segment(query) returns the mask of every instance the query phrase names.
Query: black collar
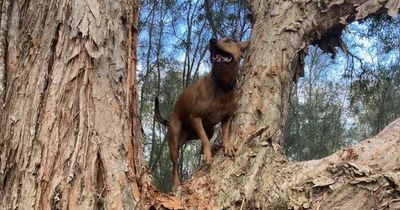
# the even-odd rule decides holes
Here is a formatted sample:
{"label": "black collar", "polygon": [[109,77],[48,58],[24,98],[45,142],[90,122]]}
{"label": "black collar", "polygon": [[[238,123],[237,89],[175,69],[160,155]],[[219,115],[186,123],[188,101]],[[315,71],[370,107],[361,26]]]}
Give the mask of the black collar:
{"label": "black collar", "polygon": [[226,83],[218,79],[213,70],[211,73],[211,77],[217,88],[219,88],[225,92],[228,92],[233,91],[236,87],[236,80]]}

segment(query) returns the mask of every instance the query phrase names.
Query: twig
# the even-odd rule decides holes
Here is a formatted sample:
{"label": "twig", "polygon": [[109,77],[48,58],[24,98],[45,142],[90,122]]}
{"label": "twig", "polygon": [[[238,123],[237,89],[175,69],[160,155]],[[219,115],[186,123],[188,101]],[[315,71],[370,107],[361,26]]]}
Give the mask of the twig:
{"label": "twig", "polygon": [[213,12],[211,7],[210,0],[204,0],[205,12],[206,17],[209,23],[212,30],[213,37],[216,38],[218,34],[222,36],[223,38],[223,35],[218,29],[215,24],[215,22],[213,16]]}
{"label": "twig", "polygon": [[251,135],[250,136],[246,141],[247,142],[262,134],[265,130],[267,130],[269,126],[265,126],[267,127],[264,127],[260,129],[256,132]]}
{"label": "twig", "polygon": [[[351,52],[349,51],[347,51],[347,55],[350,55],[354,60],[354,58],[360,62],[360,67],[362,70],[361,74],[359,75],[360,79],[364,73],[365,74],[367,71],[367,70],[364,66],[363,60]],[[353,65],[352,64],[352,68],[354,68],[354,61],[352,61]]]}
{"label": "twig", "polygon": [[242,201],[241,205],[240,210],[243,210],[243,208],[245,204],[246,199],[244,198]]}

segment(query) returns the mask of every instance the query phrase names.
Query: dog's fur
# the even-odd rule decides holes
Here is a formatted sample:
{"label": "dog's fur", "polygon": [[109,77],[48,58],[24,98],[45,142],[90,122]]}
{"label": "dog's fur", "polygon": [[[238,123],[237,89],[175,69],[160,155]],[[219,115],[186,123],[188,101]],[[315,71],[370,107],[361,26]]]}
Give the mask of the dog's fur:
{"label": "dog's fur", "polygon": [[173,172],[172,176],[174,189],[180,184],[178,172],[178,161],[179,151],[181,147],[186,141],[200,138],[202,144],[203,160],[206,164],[210,164],[212,159],[211,149],[209,141],[213,134],[213,127],[217,124],[221,122],[222,126],[224,150],[225,154],[231,157],[235,156],[236,147],[230,140],[228,133],[233,113],[236,108],[237,100],[234,91],[242,54],[247,48],[249,42],[238,42],[228,38],[224,38],[219,40],[211,39],[209,44],[210,58],[212,65],[212,69],[210,73],[185,89],[179,97],[175,105],[170,121],[162,119],[158,109],[159,109],[158,99],[156,99],[155,110],[155,117],[158,122],[168,126],[167,136],[171,159],[173,164]]}

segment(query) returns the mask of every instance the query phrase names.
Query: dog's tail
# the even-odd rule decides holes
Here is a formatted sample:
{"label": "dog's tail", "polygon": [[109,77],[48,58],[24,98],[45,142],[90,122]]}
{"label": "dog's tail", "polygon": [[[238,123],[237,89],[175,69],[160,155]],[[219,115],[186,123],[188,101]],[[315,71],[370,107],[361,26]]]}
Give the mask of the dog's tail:
{"label": "dog's tail", "polygon": [[168,126],[169,125],[169,121],[163,118],[160,113],[159,106],[159,100],[157,96],[155,99],[154,115],[154,119],[159,123],[165,126]]}

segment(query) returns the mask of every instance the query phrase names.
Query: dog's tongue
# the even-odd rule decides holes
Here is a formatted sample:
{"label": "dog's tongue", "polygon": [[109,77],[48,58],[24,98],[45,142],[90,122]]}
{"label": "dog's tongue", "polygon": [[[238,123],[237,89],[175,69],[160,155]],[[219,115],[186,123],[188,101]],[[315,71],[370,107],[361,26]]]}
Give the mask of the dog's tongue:
{"label": "dog's tongue", "polygon": [[221,56],[223,55],[217,54],[213,56],[212,59],[214,62],[230,62],[231,60],[231,58],[225,57]]}
{"label": "dog's tongue", "polygon": [[213,56],[212,59],[214,62],[220,62],[222,57],[221,55],[217,54]]}
{"label": "dog's tongue", "polygon": [[230,62],[231,60],[231,58],[225,57],[221,56],[223,55],[217,54],[213,56],[212,59],[214,62]]}

